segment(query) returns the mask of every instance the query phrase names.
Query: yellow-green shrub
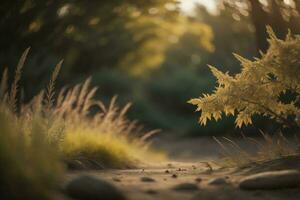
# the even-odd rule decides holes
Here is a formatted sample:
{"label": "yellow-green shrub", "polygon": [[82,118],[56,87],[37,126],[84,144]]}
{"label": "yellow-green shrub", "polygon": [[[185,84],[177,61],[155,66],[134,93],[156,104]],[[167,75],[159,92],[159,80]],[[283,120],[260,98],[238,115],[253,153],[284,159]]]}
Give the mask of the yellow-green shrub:
{"label": "yellow-green shrub", "polygon": [[[285,40],[278,39],[269,27],[270,40],[269,38],[270,47],[265,55],[264,53],[260,59],[256,58],[253,62],[240,56],[236,55],[237,59],[241,62],[242,67],[241,72],[231,77],[228,72],[224,73],[218,70],[214,67],[210,67],[212,72],[217,79],[218,85],[212,95],[205,94],[201,97],[189,101],[189,103],[198,106],[197,111],[201,111],[200,123],[205,125],[207,121],[212,119],[219,120],[223,111],[227,115],[236,115],[236,124],[239,128],[244,124],[246,125],[251,124],[253,115],[263,115],[274,119],[287,126],[300,127],[300,35],[294,37],[289,33]],[[292,97],[287,101],[282,98],[288,93],[290,94],[286,96]]]}

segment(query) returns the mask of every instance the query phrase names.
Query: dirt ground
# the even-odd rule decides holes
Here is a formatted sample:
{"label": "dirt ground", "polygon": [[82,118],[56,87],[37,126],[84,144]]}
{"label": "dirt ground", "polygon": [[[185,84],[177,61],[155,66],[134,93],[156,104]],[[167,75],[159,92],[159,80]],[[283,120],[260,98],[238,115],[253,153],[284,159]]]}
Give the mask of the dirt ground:
{"label": "dirt ground", "polygon": [[[145,165],[138,169],[124,170],[104,170],[84,172],[108,181],[118,187],[126,196],[130,200],[199,200],[237,200],[241,199],[250,200],[258,199],[279,200],[283,199],[296,200],[300,200],[300,188],[285,189],[279,190],[241,190],[238,186],[239,180],[250,173],[255,172],[255,169],[260,169],[259,171],[270,170],[265,168],[261,169],[256,167],[247,169],[227,168],[222,168],[213,162],[218,159],[219,153],[219,147],[211,138],[185,139],[169,139],[162,141],[155,141],[154,145],[158,148],[167,152],[171,161],[157,163],[150,165]],[[68,173],[68,180],[78,175],[79,172]],[[274,170],[282,168],[281,167],[275,166]],[[222,180],[217,180],[219,178]]]}

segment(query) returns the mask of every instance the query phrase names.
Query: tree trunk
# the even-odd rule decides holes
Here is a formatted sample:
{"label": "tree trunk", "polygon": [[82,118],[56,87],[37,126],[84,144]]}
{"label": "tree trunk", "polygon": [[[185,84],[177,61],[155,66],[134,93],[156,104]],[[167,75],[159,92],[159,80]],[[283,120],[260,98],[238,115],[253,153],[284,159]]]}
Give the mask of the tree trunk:
{"label": "tree trunk", "polygon": [[287,22],[283,17],[281,12],[280,7],[284,5],[283,0],[271,0],[270,2],[270,6],[271,10],[270,17],[271,24],[270,24],[276,34],[277,37],[281,39],[284,39],[288,31],[288,27]]}
{"label": "tree trunk", "polygon": [[268,14],[263,10],[262,6],[259,1],[260,0],[249,0],[249,1],[251,5],[251,9],[250,13],[255,29],[256,39],[257,47],[258,51],[266,52],[266,51],[268,48],[267,36],[266,29],[266,25],[268,25]]}

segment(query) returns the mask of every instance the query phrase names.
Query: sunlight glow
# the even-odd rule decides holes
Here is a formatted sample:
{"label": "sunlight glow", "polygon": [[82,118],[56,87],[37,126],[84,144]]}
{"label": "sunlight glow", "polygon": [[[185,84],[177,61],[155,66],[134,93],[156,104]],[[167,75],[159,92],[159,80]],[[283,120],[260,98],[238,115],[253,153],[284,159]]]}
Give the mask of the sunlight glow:
{"label": "sunlight glow", "polygon": [[216,10],[216,1],[214,0],[180,0],[180,7],[183,12],[187,14],[192,14],[193,12],[193,10],[197,4],[203,5],[211,12],[215,12]]}

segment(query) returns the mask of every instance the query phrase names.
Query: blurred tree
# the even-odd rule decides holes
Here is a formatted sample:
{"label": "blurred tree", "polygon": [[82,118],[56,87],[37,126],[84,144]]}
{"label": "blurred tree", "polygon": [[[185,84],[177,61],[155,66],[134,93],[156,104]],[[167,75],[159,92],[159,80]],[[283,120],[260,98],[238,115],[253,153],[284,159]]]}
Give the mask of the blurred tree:
{"label": "blurred tree", "polygon": [[300,33],[300,4],[299,0],[292,0],[288,1],[280,0],[227,0],[222,0],[222,3],[235,9],[234,13],[239,15],[245,12],[249,12],[255,29],[257,45],[257,49],[264,52],[267,50],[268,46],[266,28],[267,25],[270,25],[278,36],[279,38],[283,39],[287,33],[287,30],[290,29],[294,33]]}
{"label": "blurred tree", "polygon": [[254,29],[250,20],[247,12],[242,12],[240,15],[236,14],[235,8],[225,4],[221,7],[219,7],[218,13],[214,14],[210,13],[202,6],[197,7],[195,16],[196,20],[202,23],[208,24],[211,28],[214,35],[213,39],[213,43],[215,51],[211,53],[206,55],[204,61],[198,65],[203,66],[207,66],[205,65],[210,64],[218,66],[222,66],[222,69],[226,71],[229,70],[232,72],[237,72],[239,69],[239,63],[233,58],[232,54],[233,52],[238,53],[246,57],[252,57],[256,54],[255,43]]}
{"label": "blurred tree", "polygon": [[[189,23],[189,20],[179,13],[176,0],[153,0],[149,1],[117,0],[110,1],[106,0],[85,2],[85,1],[56,0],[40,1],[36,0],[14,1],[5,0],[1,2],[1,12],[3,16],[0,23],[0,31],[7,34],[0,39],[0,54],[1,56],[0,65],[11,65],[10,52],[20,52],[28,46],[32,46],[36,52],[65,58],[65,73],[89,73],[100,67],[120,67],[125,68],[135,74],[142,74],[146,68],[157,68],[164,60],[164,52],[170,44],[176,43],[179,37],[187,32],[191,32],[192,27],[202,25]],[[209,41],[205,43],[203,38],[202,44],[208,46]]]}
{"label": "blurred tree", "polygon": [[[141,50],[151,42],[157,42],[151,46],[154,46],[166,40],[166,34],[171,35],[173,29],[168,29],[172,25],[176,25],[178,14],[179,16],[176,0],[141,0],[137,1],[131,0],[113,0],[91,1],[51,0],[44,1],[34,0],[15,1],[3,0],[0,7],[1,14],[0,29],[1,33],[6,33],[0,39],[0,66],[12,66],[16,60],[14,55],[17,55],[27,47],[32,46],[35,60],[31,64],[38,67],[45,58],[50,57],[54,58],[53,64],[60,58],[65,58],[65,62],[63,70],[66,77],[73,77],[75,74],[90,73],[101,68],[117,67],[124,64],[130,64],[134,61],[129,62],[125,62],[133,53],[137,58],[139,54],[147,64],[150,55],[149,48],[142,52]],[[43,72],[50,69],[43,68]],[[165,32],[163,36],[161,32]],[[33,69],[38,71],[41,69]]]}
{"label": "blurred tree", "polygon": [[168,49],[172,47],[177,46],[178,43],[184,35],[189,34],[193,35],[197,46],[205,51],[211,51],[213,48],[211,43],[211,39],[212,33],[207,25],[198,23],[194,23],[190,20],[184,16],[180,15],[174,20],[176,20],[175,24],[171,21],[172,22],[165,21],[159,17],[155,18],[141,18],[138,20],[145,20],[145,23],[140,23],[135,23],[136,26],[140,26],[142,24],[142,27],[138,27],[136,28],[144,29],[145,24],[149,24],[152,31],[146,34],[141,30],[134,34],[134,37],[140,40],[144,41],[136,50],[138,53],[133,52],[127,56],[123,62],[123,65],[128,67],[132,69],[133,74],[140,74],[144,72],[145,68],[156,69],[161,66],[166,59],[165,55]]}
{"label": "blurred tree", "polygon": [[165,55],[165,59],[163,64],[163,68],[170,71],[173,70],[177,70],[181,69],[190,70],[190,68],[198,68],[206,64],[207,58],[216,50],[213,44],[214,38],[214,34],[213,30],[211,26],[194,18],[190,17],[187,22],[186,26],[190,28],[182,36],[177,38],[173,44],[169,46],[167,50]]}
{"label": "blurred tree", "polygon": [[33,0],[16,1],[2,0],[0,8],[2,16],[0,23],[0,31],[5,34],[0,39],[0,68],[7,66],[15,66],[18,55],[27,47],[31,45],[31,58],[26,69],[29,73],[25,73],[26,79],[31,80],[24,83],[26,91],[42,86],[47,79],[44,74],[49,74],[52,69],[48,66],[54,66],[60,58],[64,58],[64,66],[62,70],[62,80],[75,82],[84,75],[88,75],[103,69],[120,68],[134,75],[146,74],[150,70],[157,69],[164,63],[169,47],[177,43],[183,35],[190,34],[197,40],[197,45],[209,51],[213,49],[211,42],[212,37],[208,27],[204,24],[195,23],[180,13],[177,0],[111,0],[93,1],[49,0],[45,1]]}

